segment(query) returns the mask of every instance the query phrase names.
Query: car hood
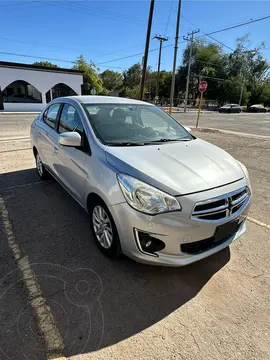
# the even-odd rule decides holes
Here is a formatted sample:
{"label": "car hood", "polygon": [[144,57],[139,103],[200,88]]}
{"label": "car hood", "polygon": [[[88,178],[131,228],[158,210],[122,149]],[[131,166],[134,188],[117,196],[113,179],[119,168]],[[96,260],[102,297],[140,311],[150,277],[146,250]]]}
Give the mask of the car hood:
{"label": "car hood", "polygon": [[244,177],[243,171],[237,161],[225,151],[211,144],[199,139],[196,139],[191,141],[185,142],[168,143],[159,145],[118,147],[107,147],[106,152],[107,161],[120,172],[126,173],[150,184],[173,195],[180,195],[197,192],[225,185],[239,180]]}

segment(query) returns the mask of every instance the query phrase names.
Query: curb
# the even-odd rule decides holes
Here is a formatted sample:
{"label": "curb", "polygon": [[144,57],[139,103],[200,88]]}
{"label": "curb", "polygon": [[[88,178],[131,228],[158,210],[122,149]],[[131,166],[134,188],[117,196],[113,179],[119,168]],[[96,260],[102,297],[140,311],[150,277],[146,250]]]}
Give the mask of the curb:
{"label": "curb", "polygon": [[194,131],[208,133],[226,134],[244,137],[246,137],[258,139],[270,140],[270,136],[264,135],[259,135],[247,133],[232,131],[228,130],[224,130],[213,128],[202,128],[190,127],[192,131]]}
{"label": "curb", "polygon": [[39,112],[1,112],[0,110],[0,115],[37,115],[41,113]]}

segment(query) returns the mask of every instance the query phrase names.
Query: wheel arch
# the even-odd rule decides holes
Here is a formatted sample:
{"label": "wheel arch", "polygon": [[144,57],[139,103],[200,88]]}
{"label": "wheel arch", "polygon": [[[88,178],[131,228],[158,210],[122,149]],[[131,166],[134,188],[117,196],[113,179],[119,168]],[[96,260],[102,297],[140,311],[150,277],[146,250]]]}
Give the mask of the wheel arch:
{"label": "wheel arch", "polygon": [[38,152],[36,147],[34,145],[33,147],[33,153],[35,157],[36,157],[36,156]]}
{"label": "wheel arch", "polygon": [[102,202],[106,207],[107,209],[108,207],[108,205],[107,205],[105,200],[98,194],[96,192],[92,192],[88,194],[86,200],[86,209],[89,214],[89,210],[91,203],[93,203],[98,200]]}

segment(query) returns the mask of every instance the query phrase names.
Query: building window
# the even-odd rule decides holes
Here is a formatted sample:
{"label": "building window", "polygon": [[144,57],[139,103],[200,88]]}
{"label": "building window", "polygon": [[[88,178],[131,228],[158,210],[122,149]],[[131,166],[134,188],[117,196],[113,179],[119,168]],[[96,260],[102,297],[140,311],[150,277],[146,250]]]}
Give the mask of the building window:
{"label": "building window", "polygon": [[[48,91],[46,94],[46,102],[48,103],[53,99],[60,97],[71,96],[77,95],[75,91],[67,85],[63,83],[58,83],[60,84],[57,84],[49,90]],[[52,98],[51,100],[50,90],[51,90]]]}
{"label": "building window", "polygon": [[3,97],[4,103],[42,103],[42,98],[41,94],[35,87],[28,83],[24,81],[20,80],[13,82],[6,87],[3,91]]}

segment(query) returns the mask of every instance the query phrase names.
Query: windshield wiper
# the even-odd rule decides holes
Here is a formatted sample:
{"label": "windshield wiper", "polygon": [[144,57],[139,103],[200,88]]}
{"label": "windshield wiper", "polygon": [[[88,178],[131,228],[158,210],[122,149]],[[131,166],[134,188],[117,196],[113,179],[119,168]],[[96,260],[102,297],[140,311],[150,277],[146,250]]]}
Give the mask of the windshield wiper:
{"label": "windshield wiper", "polygon": [[171,139],[165,138],[161,138],[161,139],[150,141],[148,141],[144,144],[153,143],[168,142],[183,141],[189,141],[193,140],[189,138]]}
{"label": "windshield wiper", "polygon": [[142,142],[137,142],[125,141],[127,142],[122,142],[108,143],[105,145],[112,146],[141,146],[146,145]]}

